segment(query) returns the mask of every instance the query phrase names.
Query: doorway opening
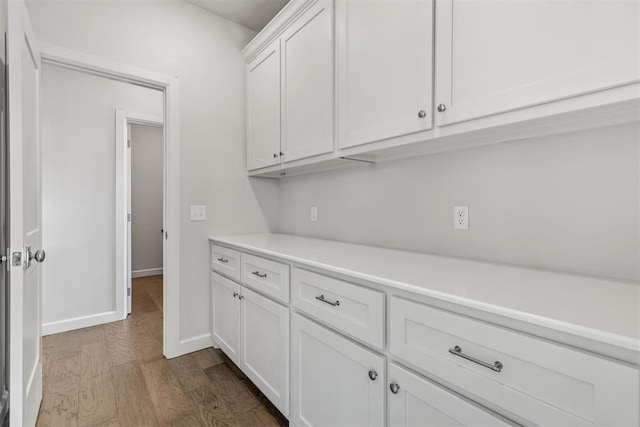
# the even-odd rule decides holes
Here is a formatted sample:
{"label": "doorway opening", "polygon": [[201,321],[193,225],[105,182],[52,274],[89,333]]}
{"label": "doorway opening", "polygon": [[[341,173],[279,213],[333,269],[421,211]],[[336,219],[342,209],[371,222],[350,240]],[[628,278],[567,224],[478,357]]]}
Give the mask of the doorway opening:
{"label": "doorway opening", "polygon": [[127,175],[126,186],[127,200],[127,290],[127,313],[132,313],[132,299],[140,296],[142,306],[148,302],[155,302],[162,310],[162,288],[164,267],[163,248],[164,231],[163,226],[164,187],[163,180],[163,128],[162,117],[152,117],[137,113],[117,112],[116,116],[123,116],[126,123],[127,147],[126,163]]}

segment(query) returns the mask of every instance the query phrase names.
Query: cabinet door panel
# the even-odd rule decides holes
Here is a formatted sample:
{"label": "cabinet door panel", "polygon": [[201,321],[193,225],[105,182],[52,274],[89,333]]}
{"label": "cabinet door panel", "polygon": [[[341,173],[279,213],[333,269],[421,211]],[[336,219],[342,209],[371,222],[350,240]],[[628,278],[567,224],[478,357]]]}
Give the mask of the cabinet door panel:
{"label": "cabinet door panel", "polygon": [[226,355],[237,364],[239,363],[240,345],[240,334],[241,306],[239,297],[241,286],[223,277],[216,273],[212,273],[212,283],[213,331],[214,339]]}
{"label": "cabinet door panel", "polygon": [[326,0],[320,0],[299,18],[282,36],[282,72],[283,128],[282,143],[285,162],[333,151],[333,123],[334,99],[333,72],[333,28],[332,24],[333,2]]}
{"label": "cabinet door panel", "polygon": [[289,411],[289,309],[262,296],[244,287],[242,291],[243,299],[243,320],[242,324],[243,334],[243,350],[241,368],[252,381],[283,414],[288,415]]}
{"label": "cabinet door panel", "polygon": [[389,392],[389,426],[470,426],[478,425],[487,426],[505,426],[509,425],[502,420],[477,406],[437,385],[394,364],[390,364],[389,375],[389,382],[398,385],[398,390],[396,394]]}
{"label": "cabinet door panel", "polygon": [[[351,0],[337,3],[339,83],[339,148],[345,148],[425,130],[432,127],[433,2],[429,0],[389,0],[369,1]],[[423,109],[424,117],[419,115]]]}
{"label": "cabinet door panel", "polygon": [[577,0],[493,1],[441,0],[437,7],[436,85],[437,91],[436,104],[446,104],[446,112],[436,114],[438,125],[444,125],[528,107],[639,81],[640,40],[638,36],[640,3],[636,1],[614,0],[581,1]]}
{"label": "cabinet door panel", "polygon": [[[384,424],[384,371],[385,367],[384,358],[295,313],[292,318],[292,423],[298,426],[359,426]],[[378,377],[372,381],[369,377],[369,370],[374,370]]]}
{"label": "cabinet door panel", "polygon": [[281,114],[280,107],[280,43],[279,38],[249,64],[247,73],[247,169],[252,170],[276,164],[280,161],[280,125]]}

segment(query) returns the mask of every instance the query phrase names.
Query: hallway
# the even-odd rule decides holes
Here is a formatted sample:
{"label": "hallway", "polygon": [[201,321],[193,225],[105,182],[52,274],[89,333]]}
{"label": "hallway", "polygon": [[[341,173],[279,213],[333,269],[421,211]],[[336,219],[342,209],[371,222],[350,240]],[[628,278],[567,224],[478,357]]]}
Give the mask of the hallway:
{"label": "hallway", "polygon": [[287,421],[222,353],[211,348],[169,360],[162,356],[162,275],[133,279],[132,313],[126,320],[44,337],[42,341],[44,386],[44,394],[37,425],[42,426],[250,426],[268,426],[287,425]]}

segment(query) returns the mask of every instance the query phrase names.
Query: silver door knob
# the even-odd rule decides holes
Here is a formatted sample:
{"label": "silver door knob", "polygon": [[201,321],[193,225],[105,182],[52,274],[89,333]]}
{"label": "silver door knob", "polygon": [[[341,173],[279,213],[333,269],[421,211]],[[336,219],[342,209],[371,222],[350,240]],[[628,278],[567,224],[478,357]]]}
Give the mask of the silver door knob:
{"label": "silver door knob", "polygon": [[393,394],[397,394],[399,392],[399,388],[400,388],[398,384],[394,382],[390,384],[390,389]]}
{"label": "silver door knob", "polygon": [[437,111],[440,112],[445,112],[446,110],[446,105],[441,103],[437,107]]}
{"label": "silver door knob", "polygon": [[426,116],[426,111],[424,110],[420,110],[418,113],[418,117],[421,118],[427,117]]}
{"label": "silver door knob", "polygon": [[37,262],[41,263],[45,260],[46,256],[46,252],[42,249],[40,249],[36,251],[34,257]]}
{"label": "silver door knob", "polygon": [[376,371],[375,370],[371,370],[368,372],[369,378],[373,381],[375,381],[378,375]]}

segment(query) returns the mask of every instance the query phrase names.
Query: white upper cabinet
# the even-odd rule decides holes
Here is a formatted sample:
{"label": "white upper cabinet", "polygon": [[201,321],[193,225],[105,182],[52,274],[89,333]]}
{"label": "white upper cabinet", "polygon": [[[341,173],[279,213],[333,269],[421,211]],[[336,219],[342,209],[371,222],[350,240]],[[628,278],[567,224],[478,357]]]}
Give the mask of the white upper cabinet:
{"label": "white upper cabinet", "polygon": [[336,3],[336,18],[338,45],[339,148],[346,148],[426,130],[432,128],[433,106],[432,98],[433,64],[433,0],[380,0],[376,1],[344,0]]}
{"label": "white upper cabinet", "polygon": [[286,30],[281,37],[282,49],[282,87],[283,123],[282,144],[283,160],[287,162],[333,151],[334,145],[333,133],[334,91],[333,77],[334,73],[333,48],[333,2],[329,0],[320,0],[311,7]]}
{"label": "white upper cabinet", "polygon": [[[442,104],[436,114],[436,125],[446,125],[516,110],[626,85],[640,80],[639,2],[622,0],[568,1],[544,0],[514,1],[486,1],[438,0],[436,7],[436,105]],[[591,106],[584,103],[578,103],[570,108],[574,110]]]}
{"label": "white upper cabinet", "polygon": [[247,169],[252,170],[280,163],[280,120],[281,116],[280,105],[280,40],[276,40],[248,64],[247,75]]}

